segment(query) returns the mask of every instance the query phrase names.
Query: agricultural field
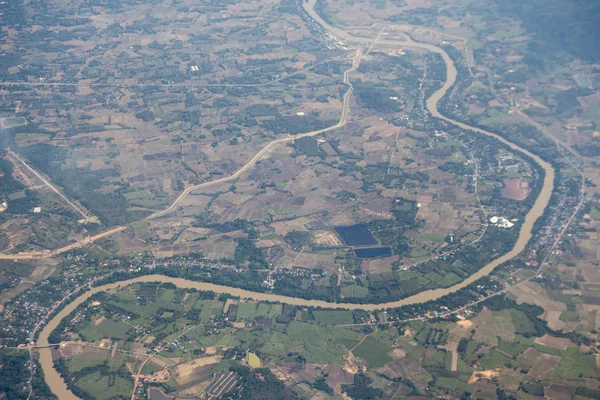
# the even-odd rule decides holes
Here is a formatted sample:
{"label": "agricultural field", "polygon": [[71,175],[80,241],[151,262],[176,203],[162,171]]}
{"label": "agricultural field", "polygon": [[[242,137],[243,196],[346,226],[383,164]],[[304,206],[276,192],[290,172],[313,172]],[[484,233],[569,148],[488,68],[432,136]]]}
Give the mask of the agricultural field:
{"label": "agricultural field", "polygon": [[[0,249],[6,252],[53,252],[94,243],[101,257],[147,254],[164,257],[193,254],[251,270],[313,270],[324,278],[279,283],[288,294],[308,293],[381,302],[406,297],[425,290],[448,287],[463,280],[491,260],[508,251],[540,185],[540,171],[527,158],[491,139],[439,123],[426,113],[425,100],[446,78],[440,58],[421,49],[400,49],[382,45],[359,51],[325,35],[297,2],[286,1],[276,5],[260,0],[248,5],[237,2],[202,7],[185,0],[182,4],[102,4],[96,9],[85,3],[55,7],[74,17],[66,23],[51,10],[33,10],[43,31],[5,36],[6,48],[21,47],[23,51],[11,55],[5,82],[10,82],[10,96],[2,97],[3,107],[16,113],[2,117],[10,132],[2,157],[4,175],[11,178],[9,188],[0,194],[8,203],[0,221]],[[336,2],[318,6],[320,12],[342,25],[357,22]],[[488,227],[487,210],[512,222],[508,228]],[[482,111],[490,124],[504,121],[503,113],[491,106]],[[382,16],[379,5],[368,4],[370,22]],[[402,14],[404,4],[389,5],[389,16]],[[408,32],[424,42],[436,41],[409,27]],[[58,109],[40,98],[55,99],[67,105]],[[241,304],[239,318],[256,317]],[[341,292],[354,279],[362,289]],[[404,36],[393,29],[381,35]]]}
{"label": "agricultural field", "polygon": [[[32,341],[60,298],[92,285],[90,277],[106,279],[149,271],[263,292],[308,299],[369,304],[364,310],[312,308],[182,289],[169,284],[147,283],[115,288],[86,300],[51,335],[53,361],[70,388],[80,398],[311,398],[362,399],[407,398],[600,399],[600,184],[599,9],[592,0],[569,2],[554,0],[324,1],[179,1],[52,0],[40,2],[0,1],[0,253],[0,314],[6,303],[13,314],[2,315],[2,341],[14,342],[13,332]],[[45,398],[38,390],[26,393],[40,379],[32,365],[38,350],[13,346],[1,354],[2,387],[19,384],[6,398]],[[466,290],[423,304],[369,312],[375,305],[457,285],[514,248],[519,252]],[[544,179],[553,190],[523,249],[513,246],[528,227]],[[45,293],[32,301],[10,303],[22,293]],[[430,96],[442,87],[445,95],[438,101]],[[26,349],[29,357],[16,357],[12,351]],[[16,321],[12,315],[31,316],[31,321]],[[32,262],[9,261],[18,255]],[[318,19],[333,27],[328,33]]]}
{"label": "agricultural field", "polygon": [[[152,387],[166,394],[202,396],[217,390],[216,382],[226,382],[229,391],[241,384],[245,373],[240,368],[255,370],[268,369],[286,386],[301,396],[307,391],[315,395],[324,392],[338,397],[352,388],[346,386],[361,379],[384,396],[391,393],[445,393],[455,398],[467,393],[484,392],[500,381],[507,393],[524,396],[535,383],[541,392],[586,390],[589,395],[597,393],[594,384],[600,380],[600,369],[581,336],[555,336],[547,325],[530,306],[522,306],[509,299],[492,302],[478,313],[456,321],[432,322],[414,321],[396,326],[385,324],[364,324],[361,315],[350,311],[314,309],[220,297],[213,293],[179,289],[171,285],[144,283],[93,296],[68,318],[69,322],[53,334],[65,344],[53,352],[58,368],[73,379],[73,389],[100,398],[126,394],[133,387],[130,375],[133,371],[146,383],[154,382]],[[122,324],[130,327],[123,333]]]}

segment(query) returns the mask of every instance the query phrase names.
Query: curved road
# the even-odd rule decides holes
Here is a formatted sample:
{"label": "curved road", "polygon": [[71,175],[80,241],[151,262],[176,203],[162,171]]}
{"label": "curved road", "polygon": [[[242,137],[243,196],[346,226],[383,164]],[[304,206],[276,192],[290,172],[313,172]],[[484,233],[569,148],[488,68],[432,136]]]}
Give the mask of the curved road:
{"label": "curved road", "polygon": [[[57,327],[61,320],[92,295],[101,291],[138,282],[149,282],[154,281],[169,282],[183,288],[193,288],[231,294],[239,297],[275,301],[296,305],[371,310],[396,307],[429,301],[460,290],[478,279],[489,274],[499,265],[516,257],[525,247],[531,238],[533,225],[542,214],[549,202],[553,189],[555,172],[553,167],[539,157],[496,134],[454,120],[440,113],[437,107],[439,101],[455,83],[457,72],[452,60],[444,50],[433,45],[418,42],[382,39],[377,42],[384,46],[421,48],[438,54],[443,58],[447,69],[446,80],[441,88],[425,101],[427,108],[433,116],[465,129],[474,131],[495,138],[512,149],[531,158],[544,169],[545,175],[542,188],[532,208],[526,216],[520,230],[518,239],[514,247],[507,253],[485,265],[478,271],[463,281],[449,288],[443,289],[429,290],[401,300],[382,304],[343,304],[297,298],[249,291],[236,288],[157,275],[150,275],[94,288],[78,297],[51,319],[41,332],[37,344],[39,346],[47,346],[50,333]],[[243,167],[231,176],[192,187],[185,190],[168,209],[149,216],[147,219],[160,217],[174,210],[188,194],[194,190],[237,178],[247,170],[276,145],[290,141],[303,136],[314,136],[343,126],[347,119],[349,107],[349,98],[353,90],[348,78],[349,73],[359,65],[361,46],[359,47],[353,62],[353,67],[344,74],[344,81],[350,87],[345,94],[339,123],[326,129],[295,136],[278,139],[270,143]],[[40,348],[40,361],[48,384],[52,390],[60,399],[73,400],[78,399],[66,386],[64,381],[53,367],[50,348]],[[311,0],[302,5],[312,18],[333,34],[346,42],[360,45],[372,43],[371,39],[354,37],[339,29],[329,26],[313,10],[315,0]],[[118,227],[87,240],[89,242],[126,228]],[[5,258],[16,258],[12,256]]]}

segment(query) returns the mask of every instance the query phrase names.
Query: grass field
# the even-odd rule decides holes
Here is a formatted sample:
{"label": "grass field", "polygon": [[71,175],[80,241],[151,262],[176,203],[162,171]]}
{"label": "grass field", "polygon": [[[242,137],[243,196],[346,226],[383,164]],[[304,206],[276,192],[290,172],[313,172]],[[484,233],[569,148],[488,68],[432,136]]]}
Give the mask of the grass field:
{"label": "grass field", "polygon": [[565,351],[556,371],[556,373],[565,379],[580,379],[586,377],[598,377],[599,372],[593,355],[585,354],[580,353],[577,348],[569,348]]}
{"label": "grass field", "polygon": [[261,366],[261,361],[259,357],[254,353],[250,352],[248,352],[248,363],[250,367],[255,368],[260,368]]}
{"label": "grass field", "polygon": [[320,363],[334,363],[341,364],[347,352],[346,348],[338,343],[339,339],[349,339],[360,340],[364,336],[347,328],[327,326],[319,326],[292,320],[286,329],[286,333],[294,344],[301,347],[299,353],[305,357],[307,362]]}
{"label": "grass field", "polygon": [[256,318],[257,312],[257,303],[251,302],[241,302],[238,304],[237,313],[237,319],[239,320]]}
{"label": "grass field", "polygon": [[564,353],[564,351],[559,349],[554,348],[536,343],[534,343],[533,346],[535,349],[542,353],[552,354],[553,355],[562,356]]}
{"label": "grass field", "polygon": [[446,235],[442,233],[428,232],[430,233],[424,233],[420,235],[421,238],[427,240],[438,243],[444,243]]}
{"label": "grass field", "polygon": [[262,352],[275,356],[283,356],[290,352],[294,345],[290,338],[285,334],[275,330],[273,330],[268,337],[263,345]]}
{"label": "grass field", "polygon": [[510,313],[513,323],[515,327],[515,333],[520,334],[535,334],[536,330],[532,322],[527,318],[523,312],[517,310],[511,309]]}
{"label": "grass field", "polygon": [[501,340],[498,345],[498,349],[505,353],[507,353],[513,356],[516,356],[524,351],[531,346],[531,343],[526,343],[526,339],[525,341],[523,337],[523,340],[512,342]]}
{"label": "grass field", "polygon": [[133,388],[132,380],[122,378],[116,375],[113,385],[109,385],[109,376],[103,376],[98,372],[95,373],[87,375],[77,381],[76,385],[86,392],[94,399],[108,399],[121,397],[126,398],[130,398]]}
{"label": "grass field", "polygon": [[428,348],[426,352],[424,361],[423,365],[427,368],[435,370],[439,370],[444,369],[446,365],[447,356],[451,354],[445,351],[432,348]]}
{"label": "grass field", "polygon": [[78,356],[76,357],[69,357],[66,361],[69,372],[77,372],[87,367],[91,367],[102,364],[105,360],[105,358],[90,358]]}
{"label": "grass field", "polygon": [[212,315],[213,301],[211,300],[197,300],[194,306],[194,308],[199,309],[201,310],[199,318],[200,322],[206,322],[210,319],[211,313]]}
{"label": "grass field", "polygon": [[282,310],[282,305],[278,304],[271,304],[260,302],[261,303],[249,302],[240,302],[238,305],[236,318],[239,320],[250,319],[254,319],[258,317],[263,317],[272,318],[280,314]]}
{"label": "grass field", "polygon": [[333,311],[313,311],[314,320],[321,324],[330,325],[334,325],[353,324],[354,322],[353,316],[351,311],[343,310],[335,310]]}
{"label": "grass field", "polygon": [[362,358],[367,362],[369,369],[377,369],[392,361],[391,357],[387,353],[393,350],[388,346],[368,336],[360,345],[353,350],[353,354],[358,357]]}
{"label": "grass field", "polygon": [[465,392],[473,392],[473,386],[463,382],[458,379],[449,377],[437,377],[435,380],[435,386],[443,388]]}
{"label": "grass field", "polygon": [[141,373],[144,374],[151,374],[162,370],[163,368],[149,361],[142,367]]}
{"label": "grass field", "polygon": [[354,284],[352,285],[342,286],[340,290],[341,295],[345,297],[348,297],[363,298],[367,296],[369,292],[368,288],[358,285]]}
{"label": "grass field", "polygon": [[96,341],[105,338],[110,338],[115,340],[126,339],[128,338],[127,332],[130,328],[130,326],[120,320],[116,322],[110,319],[106,319],[96,326],[95,326],[93,322],[89,322],[80,332],[80,333],[86,341]]}
{"label": "grass field", "polygon": [[492,315],[496,332],[500,336],[502,340],[512,340],[514,336],[515,328],[511,314],[508,309],[500,311],[492,312]]}
{"label": "grass field", "polygon": [[270,240],[279,239],[280,237],[281,236],[275,233],[271,233],[273,234],[269,234],[260,237],[260,240]]}
{"label": "grass field", "polygon": [[503,367],[505,365],[510,361],[511,357],[507,355],[496,349],[492,349],[489,353],[485,354],[480,360],[478,364],[479,367],[484,370],[499,368]]}

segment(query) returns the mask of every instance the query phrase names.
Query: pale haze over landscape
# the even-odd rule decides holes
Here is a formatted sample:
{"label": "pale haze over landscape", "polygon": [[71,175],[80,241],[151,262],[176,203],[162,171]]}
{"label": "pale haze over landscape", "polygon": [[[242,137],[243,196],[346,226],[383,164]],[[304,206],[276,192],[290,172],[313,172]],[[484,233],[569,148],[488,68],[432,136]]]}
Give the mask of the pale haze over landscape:
{"label": "pale haze over landscape", "polygon": [[15,0],[0,2],[0,399],[152,399],[284,399],[535,399],[580,400],[600,398],[600,5],[596,0],[289,0],[215,1]]}

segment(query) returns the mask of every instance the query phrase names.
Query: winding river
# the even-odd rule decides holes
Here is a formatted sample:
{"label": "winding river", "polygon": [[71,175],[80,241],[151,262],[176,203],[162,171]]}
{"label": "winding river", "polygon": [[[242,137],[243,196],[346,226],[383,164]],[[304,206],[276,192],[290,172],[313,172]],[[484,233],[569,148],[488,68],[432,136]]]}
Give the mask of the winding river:
{"label": "winding river", "polygon": [[[372,310],[384,308],[391,308],[434,300],[457,291],[492,272],[497,266],[512,259],[522,252],[531,238],[534,223],[542,214],[547,206],[553,191],[555,172],[553,167],[538,156],[494,133],[456,121],[440,113],[437,105],[456,81],[457,71],[453,61],[443,49],[430,44],[408,41],[381,39],[377,44],[389,47],[418,48],[439,54],[445,62],[447,73],[443,86],[430,96],[426,102],[427,109],[433,116],[465,129],[495,138],[515,151],[528,156],[545,171],[543,186],[533,206],[526,216],[520,230],[518,240],[510,251],[490,262],[468,278],[452,287],[425,291],[401,300],[382,304],[342,304],[316,300],[309,300],[272,294],[259,293],[236,288],[158,275],[149,275],[93,288],[75,299],[48,322],[41,332],[37,342],[37,346],[47,346],[49,336],[63,318],[67,316],[78,306],[95,293],[139,282],[159,282],[171,283],[182,288],[194,288],[200,290],[208,290],[256,300],[267,300],[303,306]],[[60,400],[79,400],[68,388],[65,382],[54,368],[50,348],[40,348],[40,361],[47,383]],[[328,25],[314,10],[315,0],[303,2],[303,7],[315,21],[336,36],[348,43],[361,44],[372,44],[373,39],[355,37],[340,29]]]}

